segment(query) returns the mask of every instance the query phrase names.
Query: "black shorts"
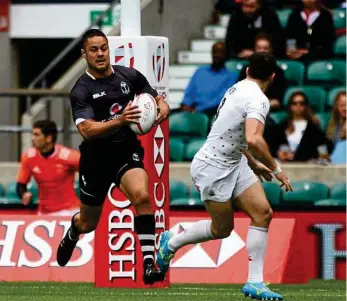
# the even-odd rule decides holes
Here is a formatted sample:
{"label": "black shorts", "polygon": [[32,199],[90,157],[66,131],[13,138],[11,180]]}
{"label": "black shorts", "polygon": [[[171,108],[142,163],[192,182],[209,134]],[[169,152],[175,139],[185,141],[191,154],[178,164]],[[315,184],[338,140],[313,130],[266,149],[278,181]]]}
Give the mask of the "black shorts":
{"label": "black shorts", "polygon": [[115,183],[118,188],[122,177],[128,170],[135,168],[144,168],[143,160],[144,156],[144,151],[139,140],[135,141],[127,142],[119,142],[112,145],[105,145],[102,147],[98,146],[97,148],[87,146],[82,144],[80,147],[81,155],[79,166],[79,175],[80,197],[82,204],[90,206],[99,206],[103,204],[111,184]]}

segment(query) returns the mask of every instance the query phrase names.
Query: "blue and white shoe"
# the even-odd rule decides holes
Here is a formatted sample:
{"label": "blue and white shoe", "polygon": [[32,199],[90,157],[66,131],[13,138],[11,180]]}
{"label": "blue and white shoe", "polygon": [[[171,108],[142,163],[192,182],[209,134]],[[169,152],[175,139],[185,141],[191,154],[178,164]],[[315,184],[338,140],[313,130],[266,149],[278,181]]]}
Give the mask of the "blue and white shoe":
{"label": "blue and white shoe", "polygon": [[273,292],[263,283],[265,282],[253,283],[247,282],[241,291],[245,294],[246,297],[249,297],[253,299],[260,300],[283,300],[283,297],[279,294]]}
{"label": "blue and white shoe", "polygon": [[168,271],[171,259],[174,257],[174,252],[171,251],[168,246],[168,243],[173,234],[169,231],[164,231],[161,235],[160,243],[159,247],[159,251],[158,251],[156,263],[162,273],[166,273]]}

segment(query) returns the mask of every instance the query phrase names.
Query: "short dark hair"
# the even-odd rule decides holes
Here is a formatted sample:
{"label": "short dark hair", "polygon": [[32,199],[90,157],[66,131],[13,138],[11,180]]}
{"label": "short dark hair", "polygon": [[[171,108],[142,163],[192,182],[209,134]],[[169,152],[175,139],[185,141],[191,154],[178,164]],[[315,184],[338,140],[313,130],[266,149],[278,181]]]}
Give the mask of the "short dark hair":
{"label": "short dark hair", "polygon": [[271,76],[271,75],[275,73],[277,66],[275,57],[271,54],[266,53],[262,52],[258,52],[260,53],[255,53],[249,57],[249,66],[248,73],[251,78],[256,79],[263,80],[268,80]]}
{"label": "short dark hair", "polygon": [[40,121],[36,121],[33,125],[33,128],[40,128],[44,136],[52,136],[52,142],[55,143],[57,139],[57,126],[55,122],[50,120],[38,120]]}
{"label": "short dark hair", "polygon": [[268,42],[272,48],[272,39],[271,35],[268,34],[264,32],[261,32],[257,34],[255,38],[255,43],[253,44],[256,44],[259,40],[263,40],[268,41]]}
{"label": "short dark hair", "polygon": [[81,48],[84,49],[85,44],[88,39],[94,37],[99,36],[104,37],[107,41],[107,38],[105,34],[102,31],[98,29],[89,29],[82,35],[81,42]]}

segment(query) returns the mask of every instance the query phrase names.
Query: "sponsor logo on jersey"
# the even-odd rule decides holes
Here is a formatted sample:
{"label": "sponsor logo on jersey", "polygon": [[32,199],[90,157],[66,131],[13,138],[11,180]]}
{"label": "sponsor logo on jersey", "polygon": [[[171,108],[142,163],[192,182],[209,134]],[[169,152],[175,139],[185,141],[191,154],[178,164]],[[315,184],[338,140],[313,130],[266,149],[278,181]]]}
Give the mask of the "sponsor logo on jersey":
{"label": "sponsor logo on jersey", "polygon": [[121,112],[119,111],[123,108],[122,107],[119,103],[114,103],[110,108],[109,112],[111,116],[113,116],[119,112]]}
{"label": "sponsor logo on jersey", "polygon": [[33,172],[36,173],[41,173],[41,171],[39,167],[37,166],[36,165],[33,169]]}
{"label": "sponsor logo on jersey", "polygon": [[124,94],[128,94],[130,93],[130,89],[128,85],[123,81],[122,81],[120,85],[122,93]]}
{"label": "sponsor logo on jersey", "polygon": [[93,99],[96,99],[103,96],[106,96],[106,92],[104,91],[94,94],[93,95]]}
{"label": "sponsor logo on jersey", "polygon": [[133,160],[136,161],[140,161],[140,159],[137,153],[134,153],[132,156]]}
{"label": "sponsor logo on jersey", "polygon": [[133,68],[135,63],[133,46],[132,43],[127,43],[123,45],[118,47],[115,51],[115,56],[114,63],[117,65]]}
{"label": "sponsor logo on jersey", "polygon": [[165,47],[164,43],[161,43],[157,48],[153,54],[152,57],[152,66],[154,74],[155,79],[159,82],[162,80],[165,72],[165,65],[166,61],[165,52]]}

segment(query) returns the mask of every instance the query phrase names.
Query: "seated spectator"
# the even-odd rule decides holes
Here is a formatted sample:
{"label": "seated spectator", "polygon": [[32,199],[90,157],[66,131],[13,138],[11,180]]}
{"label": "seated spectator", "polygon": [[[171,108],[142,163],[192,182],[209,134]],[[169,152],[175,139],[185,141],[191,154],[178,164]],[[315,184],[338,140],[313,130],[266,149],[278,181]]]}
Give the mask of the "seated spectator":
{"label": "seated spectator", "polygon": [[[287,87],[287,82],[283,70],[277,65],[276,74],[273,81],[271,85],[268,89],[266,94],[270,101],[270,109],[272,112],[280,109],[282,104],[283,97]],[[259,33],[255,39],[255,43],[254,52],[261,52],[272,53],[272,44],[270,36],[264,33]],[[247,67],[244,67],[240,73],[239,80],[243,80],[246,76],[246,71]]]}
{"label": "seated spectator", "polygon": [[340,141],[342,140],[346,140],[346,92],[340,92],[335,98],[331,114],[331,117],[327,127],[326,134],[328,139],[332,142],[334,146]]}
{"label": "seated spectator", "polygon": [[225,62],[226,58],[225,51],[225,44],[222,42],[218,42],[212,46],[212,59],[213,61],[211,66],[203,66],[197,69],[186,89],[181,108],[184,111],[195,111],[202,112],[212,117],[216,112],[220,102],[221,101],[226,90],[232,86],[237,80],[237,74],[225,68]]}
{"label": "seated spectator", "polygon": [[232,14],[229,22],[226,37],[226,44],[228,57],[246,58],[253,54],[254,43],[256,35],[260,32],[264,32],[272,36],[274,51],[275,56],[284,56],[284,34],[278,18],[275,12],[262,5],[262,0],[242,0],[240,7],[236,8]]}
{"label": "seated spectator", "polygon": [[335,37],[333,19],[331,13],[327,10],[323,8],[318,0],[302,0],[302,5],[293,11],[289,17],[286,31],[287,41],[287,49],[286,51],[287,55],[290,59],[313,60],[330,58],[333,55],[333,51],[334,35]]}
{"label": "seated spectator", "polygon": [[329,153],[331,150],[331,145],[325,135],[321,130],[317,119],[312,112],[306,95],[301,92],[295,92],[291,97],[288,106],[288,118],[281,123],[278,127],[276,135],[276,139],[271,140],[276,144],[271,146],[274,150],[281,161],[306,161],[319,159],[323,159],[325,160],[329,158]]}

